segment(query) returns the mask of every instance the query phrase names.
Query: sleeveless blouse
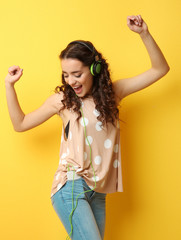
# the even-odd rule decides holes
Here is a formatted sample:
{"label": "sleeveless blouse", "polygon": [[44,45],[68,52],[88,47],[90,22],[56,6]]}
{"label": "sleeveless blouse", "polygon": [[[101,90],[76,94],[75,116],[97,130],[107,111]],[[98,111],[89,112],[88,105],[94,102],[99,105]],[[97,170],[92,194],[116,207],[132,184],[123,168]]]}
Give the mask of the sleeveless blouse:
{"label": "sleeveless blouse", "polygon": [[[75,171],[74,180],[79,177],[83,177],[87,184],[92,190],[95,186],[95,179],[96,181],[96,187],[94,191],[102,193],[106,193],[123,192],[121,160],[120,128],[119,120],[115,120],[115,126],[111,123],[107,123],[104,127],[97,117],[100,113],[95,108],[95,104],[92,98],[82,99],[82,109],[84,117],[84,121],[82,116],[78,121],[78,114],[71,109],[65,109],[60,112],[60,117],[68,119],[68,123],[66,127],[62,125],[62,131],[60,151],[59,164],[54,176],[51,192],[51,197],[60,189],[62,188],[68,179],[73,179],[72,174]],[[84,127],[84,122],[85,123],[87,139],[85,138]],[[91,147],[91,156],[90,154],[90,150],[89,143]],[[68,134],[66,138],[65,129]]]}

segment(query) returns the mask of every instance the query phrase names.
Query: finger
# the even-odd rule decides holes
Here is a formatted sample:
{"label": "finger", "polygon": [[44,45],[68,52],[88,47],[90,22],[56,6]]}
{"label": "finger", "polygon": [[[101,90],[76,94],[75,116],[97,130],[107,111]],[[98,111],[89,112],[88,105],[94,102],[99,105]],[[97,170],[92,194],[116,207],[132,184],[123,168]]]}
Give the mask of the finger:
{"label": "finger", "polygon": [[132,20],[136,19],[136,16],[134,15],[132,15],[130,16]]}
{"label": "finger", "polygon": [[141,23],[142,19],[141,15],[138,15],[138,17]]}
{"label": "finger", "polygon": [[128,16],[127,19],[127,24],[129,27],[134,24],[135,24],[135,21],[136,19],[134,15],[130,16]]}
{"label": "finger", "polygon": [[16,72],[17,66],[14,65],[12,66],[8,69],[8,71],[12,76],[15,70]]}
{"label": "finger", "polygon": [[18,68],[18,66],[14,65],[10,67],[9,68],[8,70],[12,71]]}
{"label": "finger", "polygon": [[128,16],[127,19],[135,21],[133,20],[135,20],[135,16],[133,14],[132,16]]}
{"label": "finger", "polygon": [[127,19],[127,24],[129,27],[130,24],[131,16],[128,16]]}
{"label": "finger", "polygon": [[13,66],[11,67],[10,67],[9,71],[10,75],[16,75],[18,72],[19,74],[20,68],[19,66]]}
{"label": "finger", "polygon": [[23,69],[20,69],[18,72],[17,76],[20,77],[22,75],[23,71]]}
{"label": "finger", "polygon": [[136,20],[135,18],[135,24],[138,25],[139,25],[140,21],[139,23],[139,17],[137,16],[135,16]]}
{"label": "finger", "polygon": [[141,26],[143,21],[142,20],[141,15],[138,15],[140,26]]}
{"label": "finger", "polygon": [[132,20],[132,26],[133,24],[138,26],[139,24],[139,20],[138,16],[132,15],[131,17],[130,15],[131,22]]}

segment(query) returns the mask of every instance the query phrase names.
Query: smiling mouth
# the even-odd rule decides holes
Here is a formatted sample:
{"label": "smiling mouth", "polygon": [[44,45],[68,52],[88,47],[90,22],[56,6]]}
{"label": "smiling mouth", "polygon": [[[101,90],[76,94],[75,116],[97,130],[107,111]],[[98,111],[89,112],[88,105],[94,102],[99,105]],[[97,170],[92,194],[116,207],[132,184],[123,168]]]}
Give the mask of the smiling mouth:
{"label": "smiling mouth", "polygon": [[73,87],[73,88],[76,93],[81,93],[82,89],[82,85],[79,86],[75,87]]}
{"label": "smiling mouth", "polygon": [[78,86],[73,87],[73,89],[77,89],[83,85],[80,85]]}

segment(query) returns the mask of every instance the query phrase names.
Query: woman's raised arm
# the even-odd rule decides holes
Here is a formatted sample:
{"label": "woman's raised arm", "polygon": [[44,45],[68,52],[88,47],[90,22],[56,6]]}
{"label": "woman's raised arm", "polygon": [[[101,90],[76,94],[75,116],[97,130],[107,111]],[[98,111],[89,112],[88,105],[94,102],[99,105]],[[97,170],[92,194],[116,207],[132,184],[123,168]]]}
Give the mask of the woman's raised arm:
{"label": "woman's raised arm", "polygon": [[[144,72],[134,77],[127,78],[125,79],[121,79],[114,82],[113,81],[113,86],[116,96],[122,99],[128,95],[132,93],[140,90],[147,87],[155,82],[164,76],[169,70],[170,69],[168,64],[163,54],[155,41],[148,30],[147,24],[145,23],[140,15],[136,16],[128,16],[127,19],[127,24],[130,29],[131,30],[139,34],[146,48],[150,58],[151,62],[151,68]],[[135,64],[139,64],[139,63],[136,58],[135,63]]]}
{"label": "woman's raised arm", "polygon": [[19,80],[22,75],[22,68],[21,70],[19,66],[13,66],[8,69],[8,74],[5,79],[6,93],[7,102],[9,114],[15,131],[20,132],[22,132],[33,128],[41,124],[47,120],[55,114],[58,113],[62,105],[61,101],[62,99],[62,95],[60,91],[60,93],[56,93],[47,98],[46,100],[39,108],[32,112],[25,115],[22,110],[19,104],[18,100],[14,86],[17,81]]}

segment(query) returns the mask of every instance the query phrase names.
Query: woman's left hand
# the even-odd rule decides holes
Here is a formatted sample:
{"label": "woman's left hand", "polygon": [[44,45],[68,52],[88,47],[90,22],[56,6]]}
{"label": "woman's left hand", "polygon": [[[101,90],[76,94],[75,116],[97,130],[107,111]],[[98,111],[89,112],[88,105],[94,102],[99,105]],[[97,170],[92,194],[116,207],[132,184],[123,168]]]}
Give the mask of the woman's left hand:
{"label": "woman's left hand", "polygon": [[141,15],[131,15],[133,16],[128,16],[127,19],[127,24],[130,29],[131,30],[135,32],[140,34],[141,33],[144,31],[144,32],[148,31],[148,27],[147,25],[142,18]]}

